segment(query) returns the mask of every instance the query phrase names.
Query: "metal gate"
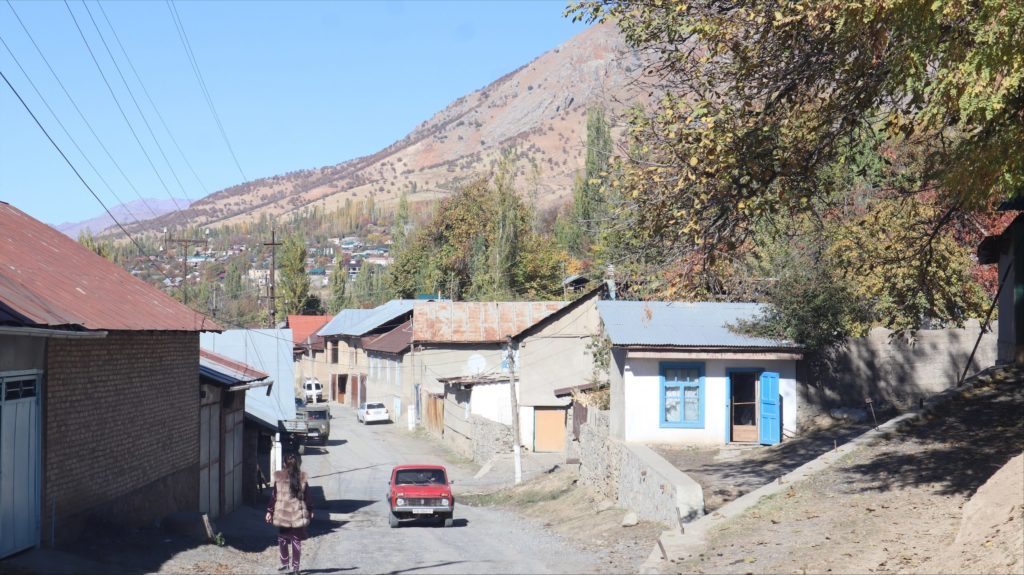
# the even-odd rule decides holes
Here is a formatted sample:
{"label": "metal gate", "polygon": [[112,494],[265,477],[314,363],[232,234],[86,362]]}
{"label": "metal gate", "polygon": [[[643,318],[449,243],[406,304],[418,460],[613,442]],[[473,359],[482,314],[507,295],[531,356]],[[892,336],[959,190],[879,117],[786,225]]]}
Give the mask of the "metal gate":
{"label": "metal gate", "polygon": [[0,558],[39,544],[40,531],[41,457],[40,406],[39,400],[41,372],[37,370],[0,373]]}
{"label": "metal gate", "polygon": [[200,416],[200,465],[199,508],[200,512],[207,513],[213,518],[218,518],[220,509],[221,444],[220,405],[215,403],[202,406]]}
{"label": "metal gate", "polygon": [[223,463],[224,467],[223,496],[223,511],[225,515],[231,512],[239,506],[242,500],[243,460],[243,410],[236,410],[225,415],[224,429]]}

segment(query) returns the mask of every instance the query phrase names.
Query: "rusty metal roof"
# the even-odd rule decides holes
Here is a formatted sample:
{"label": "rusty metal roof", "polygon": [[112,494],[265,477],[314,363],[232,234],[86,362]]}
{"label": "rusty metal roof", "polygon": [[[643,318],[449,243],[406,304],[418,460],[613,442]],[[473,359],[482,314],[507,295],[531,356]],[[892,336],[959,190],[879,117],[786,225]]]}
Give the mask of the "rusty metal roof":
{"label": "rusty metal roof", "polygon": [[508,336],[517,334],[567,305],[566,301],[536,302],[468,302],[429,301],[415,303],[413,310],[413,341],[427,343],[485,343],[504,342]]}
{"label": "rusty metal roof", "polygon": [[410,319],[393,329],[382,334],[363,337],[361,343],[364,350],[373,351],[395,354],[399,354],[408,351],[412,338],[412,320]]}
{"label": "rusty metal roof", "polygon": [[0,323],[11,325],[80,328],[91,330],[217,331],[223,329],[215,323],[129,273],[117,265],[97,255],[63,234],[8,204],[0,202]]}
{"label": "rusty metal roof", "polygon": [[200,348],[200,373],[209,376],[219,381],[226,381],[232,384],[242,384],[267,379],[269,375],[246,364],[216,353],[206,349]]}

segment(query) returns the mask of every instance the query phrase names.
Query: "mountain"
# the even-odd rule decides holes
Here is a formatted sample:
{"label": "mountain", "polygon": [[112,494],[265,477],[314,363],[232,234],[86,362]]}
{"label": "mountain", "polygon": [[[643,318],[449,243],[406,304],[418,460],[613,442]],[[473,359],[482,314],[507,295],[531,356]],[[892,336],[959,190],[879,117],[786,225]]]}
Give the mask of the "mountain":
{"label": "mountain", "polygon": [[[133,201],[113,207],[109,210],[117,220],[123,223],[145,222],[186,208],[190,205],[188,200],[180,199],[158,199],[150,198]],[[106,212],[98,216],[78,222],[65,222],[55,226],[57,230],[72,238],[77,240],[82,231],[88,230],[95,235],[114,225],[114,221]]]}
{"label": "mountain", "polygon": [[574,175],[582,168],[585,153],[587,107],[602,104],[613,118],[629,104],[646,100],[648,94],[631,80],[644,66],[642,58],[627,47],[614,25],[606,24],[588,28],[570,40],[481,89],[459,98],[401,139],[376,153],[334,165],[251,181],[216,192],[193,203],[189,209],[155,219],[133,228],[158,229],[172,224],[215,225],[245,221],[265,214],[278,216],[315,203],[332,210],[349,199],[373,198],[379,205],[394,202],[404,190],[416,189],[409,199],[414,202],[450,194],[467,181],[489,174],[503,150],[513,146],[521,153],[518,165],[520,188],[543,207],[570,196]]}

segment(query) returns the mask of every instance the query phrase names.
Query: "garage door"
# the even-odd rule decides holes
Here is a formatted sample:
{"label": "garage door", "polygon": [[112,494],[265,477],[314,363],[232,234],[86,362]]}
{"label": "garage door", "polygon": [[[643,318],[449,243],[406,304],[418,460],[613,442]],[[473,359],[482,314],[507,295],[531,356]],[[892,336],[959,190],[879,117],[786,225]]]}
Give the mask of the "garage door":
{"label": "garage door", "polygon": [[566,410],[562,408],[552,408],[536,407],[534,411],[535,417],[535,442],[534,451],[539,452],[563,452],[565,444],[565,424]]}
{"label": "garage door", "polygon": [[0,373],[0,558],[25,549],[38,545],[39,539],[41,459],[39,401],[41,371],[28,371]]}

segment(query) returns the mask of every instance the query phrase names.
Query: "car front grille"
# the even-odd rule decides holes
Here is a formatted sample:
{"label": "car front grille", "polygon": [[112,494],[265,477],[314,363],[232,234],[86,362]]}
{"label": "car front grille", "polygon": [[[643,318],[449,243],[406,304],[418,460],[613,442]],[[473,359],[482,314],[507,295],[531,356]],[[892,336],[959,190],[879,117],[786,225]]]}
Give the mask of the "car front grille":
{"label": "car front grille", "polygon": [[405,498],[406,506],[427,506],[438,507],[443,505],[440,498]]}

